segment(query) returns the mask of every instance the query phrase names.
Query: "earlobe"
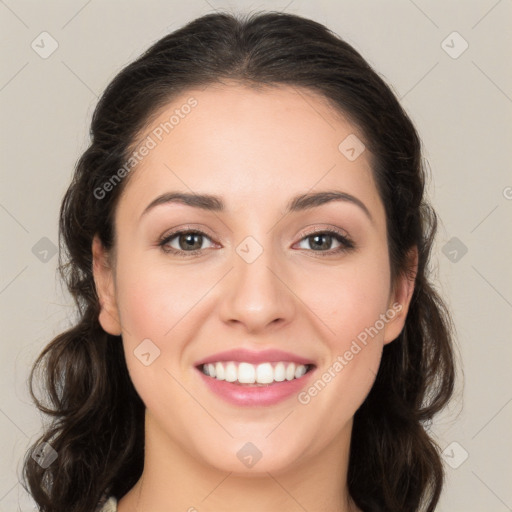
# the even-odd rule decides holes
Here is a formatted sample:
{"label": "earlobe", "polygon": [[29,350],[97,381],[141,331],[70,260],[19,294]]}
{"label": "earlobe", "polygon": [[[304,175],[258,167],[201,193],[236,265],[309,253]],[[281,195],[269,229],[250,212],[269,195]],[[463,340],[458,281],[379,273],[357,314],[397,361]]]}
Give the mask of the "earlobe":
{"label": "earlobe", "polygon": [[98,318],[100,324],[107,333],[114,335],[121,335],[121,328],[115,295],[113,272],[108,260],[108,255],[97,235],[93,239],[92,245],[93,267],[93,274],[96,290],[100,304],[100,312]]}
{"label": "earlobe", "polygon": [[409,250],[407,258],[407,270],[398,276],[391,297],[386,315],[390,319],[386,325],[384,339],[384,344],[390,343],[398,337],[403,329],[411,301],[413,295],[418,267],[418,248],[415,246]]}

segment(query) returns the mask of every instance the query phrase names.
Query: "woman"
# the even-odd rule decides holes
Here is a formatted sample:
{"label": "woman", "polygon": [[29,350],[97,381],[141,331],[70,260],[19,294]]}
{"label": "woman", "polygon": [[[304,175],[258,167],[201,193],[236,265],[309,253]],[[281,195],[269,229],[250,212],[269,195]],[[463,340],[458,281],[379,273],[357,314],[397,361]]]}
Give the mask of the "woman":
{"label": "woman", "polygon": [[80,311],[76,325],[53,340],[38,358],[30,378],[42,363],[50,401],[46,406],[33,395],[39,409],[56,418],[25,458],[25,479],[40,510],[56,512],[193,510],[206,511],[433,511],[442,490],[443,470],[438,448],[427,432],[433,416],[446,405],[453,391],[454,373],[451,318],[429,280],[428,263],[437,217],[425,198],[420,140],[412,124],[388,86],[352,47],[317,22],[293,15],[271,12],[241,18],[227,14],[209,14],[166,36],[118,74],[103,94],[92,119],[92,142],[79,161],[61,208],[62,273]]}

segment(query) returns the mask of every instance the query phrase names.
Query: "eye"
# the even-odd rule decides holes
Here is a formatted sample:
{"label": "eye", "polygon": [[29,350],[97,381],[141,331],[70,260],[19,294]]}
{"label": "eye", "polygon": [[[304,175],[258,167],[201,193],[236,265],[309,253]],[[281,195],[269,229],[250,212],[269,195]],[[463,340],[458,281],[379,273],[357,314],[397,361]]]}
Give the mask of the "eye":
{"label": "eye", "polygon": [[197,254],[204,250],[203,241],[211,239],[206,234],[198,230],[180,230],[172,233],[166,236],[159,243],[159,245],[164,251],[179,255]]}
{"label": "eye", "polygon": [[[302,240],[298,243],[301,245],[300,249],[310,249],[314,252],[318,252],[321,256],[338,253],[352,249],[355,247],[354,243],[345,235],[340,232],[332,230],[324,230],[322,231],[315,231],[302,238]],[[339,244],[333,248],[332,247],[333,242]]]}
{"label": "eye", "polygon": [[[215,245],[207,234],[199,230],[184,229],[170,233],[160,240],[158,244],[164,252],[174,254],[180,256],[199,255],[206,249],[203,244],[206,240],[211,242],[210,249]],[[305,249],[317,253],[321,256],[327,256],[351,250],[355,248],[355,244],[345,235],[340,232],[333,230],[317,230],[307,234],[299,243],[301,249]],[[333,248],[333,243],[338,245]]]}

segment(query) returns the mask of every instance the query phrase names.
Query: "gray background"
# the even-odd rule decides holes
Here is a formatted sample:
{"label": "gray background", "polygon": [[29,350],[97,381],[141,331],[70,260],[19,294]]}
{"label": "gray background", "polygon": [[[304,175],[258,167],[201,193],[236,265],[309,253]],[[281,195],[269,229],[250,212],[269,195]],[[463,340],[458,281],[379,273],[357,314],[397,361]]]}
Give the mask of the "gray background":
{"label": "gray background", "polygon": [[[117,72],[157,39],[196,17],[218,8],[244,11],[265,9],[280,10],[307,16],[327,25],[359,50],[392,87],[420,131],[432,175],[428,193],[442,221],[431,264],[438,288],[451,306],[458,334],[458,343],[465,379],[464,388],[460,380],[451,406],[436,421],[432,430],[445,454],[447,485],[438,512],[498,512],[512,510],[511,378],[512,246],[511,240],[512,178],[510,167],[512,132],[512,76],[510,63],[512,4],[510,0],[450,1],[438,0],[348,1],[188,1],[28,1],[0,0],[0,22],[2,65],[0,70],[1,156],[0,222],[2,227],[0,294],[2,330],[0,385],[0,511],[33,510],[33,503],[18,483],[22,454],[38,436],[43,419],[31,403],[25,384],[30,366],[45,344],[73,321],[73,309],[56,276],[57,217],[60,201],[70,179],[75,162],[87,145],[89,120],[98,97]],[[50,56],[44,55],[53,45],[52,37],[59,46]]]}

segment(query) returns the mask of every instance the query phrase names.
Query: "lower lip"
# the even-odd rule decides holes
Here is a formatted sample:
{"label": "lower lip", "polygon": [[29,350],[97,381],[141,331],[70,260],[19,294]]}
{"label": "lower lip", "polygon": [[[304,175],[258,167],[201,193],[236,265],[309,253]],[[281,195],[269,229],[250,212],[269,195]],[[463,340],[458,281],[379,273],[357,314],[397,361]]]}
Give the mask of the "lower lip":
{"label": "lower lip", "polygon": [[237,406],[264,406],[273,405],[285,400],[299,393],[305,386],[316,369],[313,368],[301,377],[290,381],[276,382],[272,384],[261,386],[241,385],[213,378],[206,375],[199,369],[197,369],[204,383],[208,386],[210,390],[226,401]]}

